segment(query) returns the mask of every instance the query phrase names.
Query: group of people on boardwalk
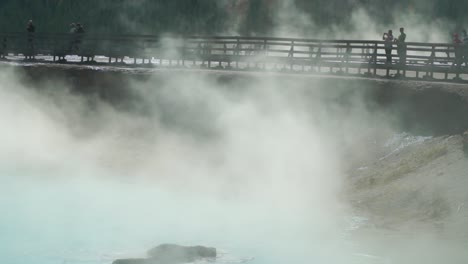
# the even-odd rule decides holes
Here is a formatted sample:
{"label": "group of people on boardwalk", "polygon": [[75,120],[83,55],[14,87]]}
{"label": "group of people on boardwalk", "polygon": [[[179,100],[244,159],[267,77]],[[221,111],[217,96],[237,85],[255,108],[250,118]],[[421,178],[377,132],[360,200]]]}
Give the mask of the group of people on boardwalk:
{"label": "group of people on boardwalk", "polygon": [[[424,52],[430,50],[429,48],[421,49],[407,48],[407,36],[403,27],[399,28],[399,37],[394,37],[392,29],[385,32],[382,37],[386,60],[386,64],[392,64],[393,55],[392,54],[394,48],[396,50],[399,65],[406,65],[407,61],[407,50],[409,50],[411,59],[415,58],[415,49]],[[93,55],[87,51],[91,45],[87,45],[84,40],[85,29],[81,23],[71,23],[69,27],[69,35],[65,34],[65,38],[60,37],[63,42],[59,44],[56,53],[59,58],[65,60],[66,54],[78,54],[82,55],[86,53]],[[464,64],[468,67],[468,35],[466,30],[462,30],[460,34],[454,32],[451,45],[443,45],[446,49],[448,59],[443,63],[453,62],[453,65],[460,66]],[[26,27],[27,36],[25,38],[21,37],[21,46],[23,46],[24,40],[27,40],[25,55],[27,59],[34,59],[38,47],[41,43],[37,42],[35,38],[36,28],[32,20],[28,20]],[[242,48],[242,44],[235,44],[233,54],[238,55],[243,49],[246,56],[251,55],[257,50],[260,56],[264,51],[267,55],[268,47],[265,40],[265,44],[259,43],[252,44],[251,48],[248,49]],[[441,48],[435,49],[433,45],[431,57],[426,54],[422,55],[427,57],[415,62],[414,64],[432,64],[439,59],[435,54],[441,52]],[[211,54],[213,44],[208,42],[204,43],[200,42],[198,46],[199,55],[206,55]],[[7,49],[7,37],[4,37],[0,45],[1,50],[0,57],[4,57]],[[294,45],[294,41],[292,41],[291,47],[287,56],[293,59],[295,54]],[[375,48],[372,61],[377,61],[379,48]],[[352,52],[351,46],[346,48],[346,53],[349,57]],[[309,49],[310,56],[313,56],[315,47],[310,46]],[[363,50],[363,56],[368,56],[371,49]],[[224,53],[229,48],[228,44],[224,44]],[[376,47],[383,43],[375,43]],[[320,54],[320,47],[316,54]],[[365,47],[369,47],[368,43]],[[342,51],[338,50],[339,54]]]}
{"label": "group of people on boardwalk", "polygon": [[[70,25],[70,29],[69,33],[73,34],[78,33],[85,33],[85,31],[83,25],[80,23],[71,23]],[[33,22],[33,20],[29,20],[27,24],[26,30],[27,32],[32,34],[36,32],[36,28]]]}
{"label": "group of people on boardwalk", "polygon": [[401,27],[400,30],[400,34],[398,38],[394,38],[392,30],[387,30],[389,31],[384,33],[382,38],[385,43],[384,46],[385,46],[386,60],[387,63],[392,63],[392,55],[393,43],[397,43],[397,53],[399,57],[400,61],[400,63],[405,63],[406,59],[406,34],[403,27]]}
{"label": "group of people on boardwalk", "polygon": [[[81,23],[71,23],[70,25],[70,29],[69,33],[73,35],[72,36],[70,43],[70,48],[69,46],[70,51],[76,51],[79,49],[79,45],[81,42],[81,36],[85,33],[85,29]],[[26,55],[26,59],[34,59],[34,48],[35,50],[34,42],[34,35],[36,31],[36,28],[32,20],[29,20],[27,24],[26,31],[28,35],[27,38],[27,48],[31,51],[27,54]]]}
{"label": "group of people on boardwalk", "polygon": [[[397,52],[399,59],[400,64],[406,64],[406,55],[407,51],[406,44],[406,34],[403,27],[400,30],[400,34],[396,39],[393,35],[392,29],[387,32],[383,33],[382,39],[385,43],[384,45],[386,56],[386,63],[392,63],[392,54],[393,44],[397,44]],[[455,55],[454,59],[454,65],[460,66],[464,63],[468,67],[468,34],[464,28],[461,33],[461,38],[459,33],[453,33],[453,46]],[[448,57],[449,55],[448,51],[447,53]]]}

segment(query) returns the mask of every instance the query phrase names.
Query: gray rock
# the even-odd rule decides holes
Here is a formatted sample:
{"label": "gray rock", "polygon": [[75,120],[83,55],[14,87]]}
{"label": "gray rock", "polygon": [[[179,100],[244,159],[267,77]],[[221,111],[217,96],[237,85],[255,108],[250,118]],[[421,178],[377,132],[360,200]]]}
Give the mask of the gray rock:
{"label": "gray rock", "polygon": [[172,244],[163,244],[148,250],[148,258],[144,259],[140,258],[130,259],[119,259],[114,261],[113,264],[176,264],[193,262],[202,259],[216,258],[217,254],[216,248],[207,247],[201,246],[183,246]]}
{"label": "gray rock", "polygon": [[111,264],[158,264],[151,261],[153,260],[149,259],[140,259],[134,258],[136,259],[120,259],[116,260]]}
{"label": "gray rock", "polygon": [[163,263],[182,263],[193,262],[200,259],[207,258],[216,258],[217,254],[216,249],[207,247],[199,246],[189,246],[189,247],[171,244],[162,244],[148,251],[148,256],[153,259],[159,260]]}

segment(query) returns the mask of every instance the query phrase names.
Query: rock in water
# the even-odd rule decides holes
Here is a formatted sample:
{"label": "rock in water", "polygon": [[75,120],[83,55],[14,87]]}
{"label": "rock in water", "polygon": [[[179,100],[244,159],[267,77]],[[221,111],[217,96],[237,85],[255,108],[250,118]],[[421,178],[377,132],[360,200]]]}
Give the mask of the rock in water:
{"label": "rock in water", "polygon": [[194,262],[201,259],[216,258],[217,254],[216,248],[207,247],[201,246],[183,246],[172,244],[162,244],[148,251],[148,258],[144,259],[119,259],[114,261],[113,264],[176,264]]}
{"label": "rock in water", "polygon": [[117,259],[119,260],[115,260],[112,264],[150,264],[152,263],[148,262],[148,259]]}
{"label": "rock in water", "polygon": [[157,260],[161,263],[184,263],[193,262],[205,258],[216,258],[217,254],[216,249],[214,248],[199,246],[189,246],[189,247],[171,244],[162,244],[148,251],[148,256],[152,259]]}

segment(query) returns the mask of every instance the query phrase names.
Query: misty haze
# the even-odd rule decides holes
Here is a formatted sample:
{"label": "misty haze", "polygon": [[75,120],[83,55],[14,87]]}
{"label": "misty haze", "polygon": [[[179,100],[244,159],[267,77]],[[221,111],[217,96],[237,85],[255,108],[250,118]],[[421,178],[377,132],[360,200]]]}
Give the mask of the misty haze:
{"label": "misty haze", "polygon": [[468,34],[467,1],[403,0],[165,0],[6,0],[0,1],[0,244],[0,263],[13,264],[174,264],[190,263],[237,264],[313,263],[360,264],[468,263]]}

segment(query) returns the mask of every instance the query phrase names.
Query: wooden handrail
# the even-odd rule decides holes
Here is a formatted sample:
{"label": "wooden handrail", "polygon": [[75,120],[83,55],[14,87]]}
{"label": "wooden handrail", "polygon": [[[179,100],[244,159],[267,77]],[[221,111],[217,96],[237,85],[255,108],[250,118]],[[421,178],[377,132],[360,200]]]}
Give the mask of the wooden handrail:
{"label": "wooden handrail", "polygon": [[[369,74],[377,75],[378,69],[386,69],[388,75],[390,70],[403,70],[410,69],[418,72],[418,67],[432,77],[434,73],[450,71],[458,76],[462,74],[468,74],[468,67],[461,67],[461,61],[457,56],[465,52],[468,57],[468,46],[459,47],[449,43],[431,43],[411,42],[405,43],[404,50],[396,43],[392,43],[393,52],[391,56],[392,63],[386,63],[385,42],[378,40],[330,40],[295,38],[261,37],[227,36],[167,36],[124,34],[120,35],[110,34],[106,35],[51,33],[0,32],[0,57],[10,54],[46,55],[62,57],[64,59],[66,55],[76,55],[89,58],[97,55],[109,57],[109,64],[113,58],[133,57],[136,64],[136,58],[156,58],[174,60],[181,60],[184,66],[185,60],[207,62],[210,68],[212,61],[220,67],[226,62],[230,67],[233,62],[239,69],[239,63],[249,61],[255,64],[262,63],[264,68],[267,63],[279,63],[292,69],[296,66],[300,66],[302,70],[306,70],[306,65],[317,68],[320,73],[322,67],[330,67],[330,73],[336,67],[344,69],[347,74],[353,68],[361,72],[362,68],[366,68]],[[404,55],[399,53],[404,51]]]}
{"label": "wooden handrail", "polygon": [[[329,43],[348,44],[385,44],[385,42],[380,40],[336,40],[318,39],[296,38],[265,37],[254,37],[232,36],[163,36],[153,35],[131,34],[90,34],[86,33],[81,36],[89,39],[102,40],[129,39],[134,40],[158,40],[166,38],[190,40],[191,39],[200,39],[206,41],[220,40],[233,41],[239,40],[264,42],[266,41],[271,42],[278,41],[291,43],[293,42],[300,46],[303,43],[320,43],[325,44]],[[74,35],[67,33],[33,33],[35,38],[72,38]],[[450,43],[433,43],[411,42],[407,42],[406,46],[428,46],[451,47],[454,45]],[[0,33],[0,37],[20,37],[32,34],[25,32],[5,32]]]}

